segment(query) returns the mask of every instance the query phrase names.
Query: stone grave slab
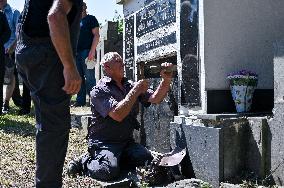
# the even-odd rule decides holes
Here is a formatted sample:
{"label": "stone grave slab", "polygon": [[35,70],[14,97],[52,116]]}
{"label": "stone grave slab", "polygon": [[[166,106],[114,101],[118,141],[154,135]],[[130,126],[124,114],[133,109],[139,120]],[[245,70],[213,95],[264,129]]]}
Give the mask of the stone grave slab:
{"label": "stone grave slab", "polygon": [[188,158],[185,158],[185,160],[190,160],[186,163],[192,165],[192,167],[188,166],[188,168],[192,168],[194,172],[195,177],[203,180],[208,182],[214,186],[214,187],[218,187],[220,182],[223,178],[223,155],[221,155],[223,152],[223,147],[222,143],[223,137],[223,133],[221,128],[211,128],[205,127],[171,123],[171,144],[173,148],[175,144],[176,145],[180,145],[180,147],[187,146]]}

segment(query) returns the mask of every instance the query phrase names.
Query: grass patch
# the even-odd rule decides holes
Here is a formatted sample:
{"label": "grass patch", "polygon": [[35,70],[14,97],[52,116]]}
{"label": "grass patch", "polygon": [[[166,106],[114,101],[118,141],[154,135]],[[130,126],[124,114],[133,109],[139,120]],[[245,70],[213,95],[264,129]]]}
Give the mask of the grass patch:
{"label": "grass patch", "polygon": [[5,114],[7,115],[0,116],[0,131],[1,131],[7,134],[14,134],[25,137],[26,136],[34,136],[35,130],[35,126],[34,128],[35,123],[34,118],[31,116],[18,116],[11,114]]}
{"label": "grass patch", "polygon": [[[0,188],[16,187],[27,188],[35,187],[34,183],[35,167],[35,135],[36,131],[35,126],[35,119],[32,111],[31,115],[21,116],[16,115],[19,109],[15,106],[11,105],[10,113],[0,116]],[[66,174],[67,163],[72,159],[87,151],[87,146],[84,133],[80,130],[76,129],[71,129],[68,149],[63,172],[63,187],[97,187],[98,185],[95,180],[87,177],[69,178]]]}

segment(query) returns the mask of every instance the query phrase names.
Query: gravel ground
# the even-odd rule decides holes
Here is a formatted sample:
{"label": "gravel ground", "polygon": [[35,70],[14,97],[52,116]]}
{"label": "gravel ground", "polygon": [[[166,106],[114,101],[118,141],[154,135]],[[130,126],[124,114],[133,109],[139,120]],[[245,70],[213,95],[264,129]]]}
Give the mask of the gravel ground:
{"label": "gravel ground", "polygon": [[[0,116],[0,188],[30,188],[34,187],[35,159],[35,127],[34,129],[35,120],[32,115],[26,116],[19,116],[15,115],[18,109],[13,105],[9,114]],[[63,188],[75,188],[84,187],[89,188],[96,187],[100,187],[98,183],[93,179],[86,177],[69,178],[66,174],[66,170],[67,164],[70,160],[79,156],[87,150],[87,146],[85,138],[85,133],[81,130],[74,128],[72,130],[71,128],[68,150],[65,162],[63,176]],[[199,180],[192,179],[194,180],[184,180],[176,182],[165,187],[199,187],[203,183]],[[80,108],[72,108],[71,113],[76,113],[90,112],[89,107],[84,107]],[[250,186],[246,186],[234,185],[237,187],[257,187],[246,184]],[[200,187],[211,187],[205,184]],[[229,187],[224,185],[221,187]]]}
{"label": "gravel ground", "polygon": [[[12,112],[9,114],[0,116],[0,188],[12,187],[23,188],[29,188],[34,187],[35,159],[35,130],[34,126],[35,122],[34,118],[31,116],[16,116],[16,111],[12,109]],[[63,179],[64,188],[89,187],[99,187],[95,180],[85,177],[69,178],[66,174],[66,170],[67,164],[71,159],[80,155],[86,151],[86,142],[83,134],[80,130],[76,129],[71,129],[70,137],[67,156],[65,162],[64,168]]]}

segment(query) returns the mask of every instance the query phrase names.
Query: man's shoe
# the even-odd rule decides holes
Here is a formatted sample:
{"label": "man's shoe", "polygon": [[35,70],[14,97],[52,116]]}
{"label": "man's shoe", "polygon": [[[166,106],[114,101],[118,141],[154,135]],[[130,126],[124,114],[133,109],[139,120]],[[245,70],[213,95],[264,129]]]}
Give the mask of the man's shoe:
{"label": "man's shoe", "polygon": [[7,101],[5,101],[3,105],[2,112],[4,114],[8,113],[10,108],[9,107],[9,102]]}
{"label": "man's shoe", "polygon": [[81,175],[83,174],[83,170],[82,165],[80,161],[81,160],[71,160],[68,165],[67,170],[67,175],[70,177],[76,177],[77,175]]}
{"label": "man's shoe", "polygon": [[88,161],[91,160],[91,156],[90,156],[89,152],[85,152],[87,153],[84,153],[76,159],[75,160],[71,160],[68,164],[67,171],[67,175],[71,177],[76,177],[78,175],[84,175],[86,171],[87,167],[87,165],[86,167]]}

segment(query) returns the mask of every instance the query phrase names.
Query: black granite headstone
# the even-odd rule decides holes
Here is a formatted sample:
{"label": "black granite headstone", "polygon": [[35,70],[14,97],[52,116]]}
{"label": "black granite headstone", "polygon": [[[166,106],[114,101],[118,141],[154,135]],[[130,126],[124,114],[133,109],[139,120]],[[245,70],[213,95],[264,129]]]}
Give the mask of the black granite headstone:
{"label": "black granite headstone", "polygon": [[177,41],[176,36],[176,32],[174,32],[169,35],[163,36],[165,37],[158,38],[150,42],[145,43],[139,46],[137,46],[137,54],[141,54],[143,53],[151,50],[162,46],[166,46],[170,44],[175,44]]}
{"label": "black granite headstone", "polygon": [[181,104],[185,106],[192,107],[201,106],[200,96],[199,67],[198,42],[198,0],[181,0],[180,25],[180,51],[182,68],[181,99]]}
{"label": "black granite headstone", "polygon": [[126,77],[129,79],[133,80],[134,78],[134,15],[131,16],[125,19],[125,50],[124,57],[125,63]]}
{"label": "black granite headstone", "polygon": [[147,33],[151,32],[155,30],[171,23],[176,22],[176,0],[154,0],[150,5],[139,11],[136,15],[136,37],[140,37]]}

